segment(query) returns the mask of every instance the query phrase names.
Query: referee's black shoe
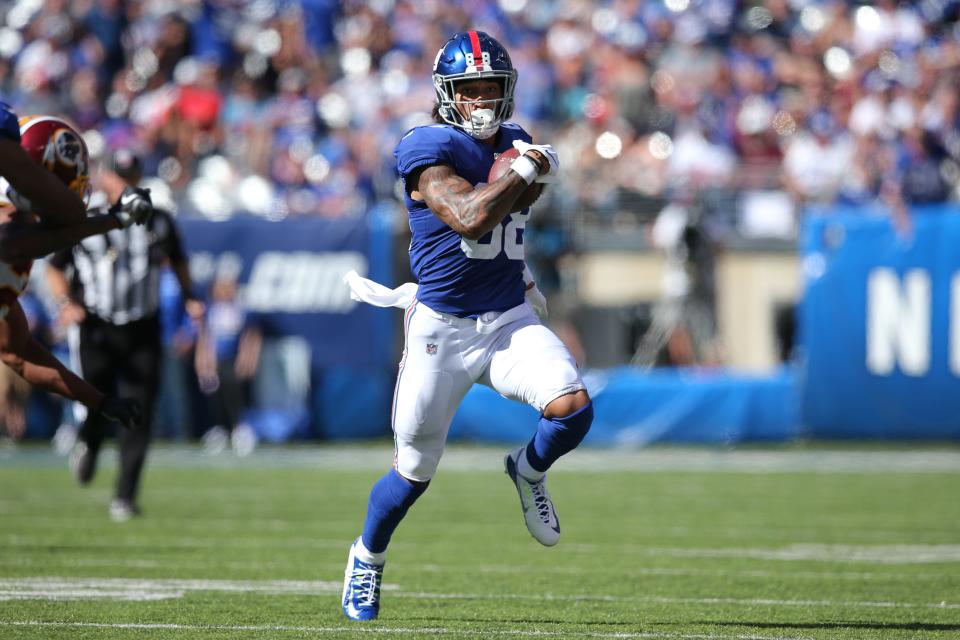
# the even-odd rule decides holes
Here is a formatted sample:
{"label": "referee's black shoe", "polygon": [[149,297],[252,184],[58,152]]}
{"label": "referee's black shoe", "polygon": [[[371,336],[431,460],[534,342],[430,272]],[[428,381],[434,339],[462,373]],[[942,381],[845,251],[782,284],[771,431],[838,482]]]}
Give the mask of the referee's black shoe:
{"label": "referee's black shoe", "polygon": [[69,461],[70,468],[79,484],[86,485],[91,482],[96,472],[97,456],[98,451],[92,448],[84,441],[78,440],[70,454]]}

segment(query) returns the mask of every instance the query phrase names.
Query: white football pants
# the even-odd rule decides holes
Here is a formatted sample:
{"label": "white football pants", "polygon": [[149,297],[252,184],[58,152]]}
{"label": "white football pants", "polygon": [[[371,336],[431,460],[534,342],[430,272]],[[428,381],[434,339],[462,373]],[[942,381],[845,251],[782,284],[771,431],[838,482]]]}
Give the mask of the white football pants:
{"label": "white football pants", "polygon": [[405,314],[405,347],[395,388],[392,420],[396,446],[396,468],[402,476],[417,481],[429,481],[436,472],[454,413],[471,386],[478,382],[490,387],[505,397],[529,404],[541,412],[553,399],[585,388],[574,360],[567,349],[552,331],[540,323],[531,307],[526,303],[502,313],[485,314],[479,319],[462,318],[435,311],[415,301]]}

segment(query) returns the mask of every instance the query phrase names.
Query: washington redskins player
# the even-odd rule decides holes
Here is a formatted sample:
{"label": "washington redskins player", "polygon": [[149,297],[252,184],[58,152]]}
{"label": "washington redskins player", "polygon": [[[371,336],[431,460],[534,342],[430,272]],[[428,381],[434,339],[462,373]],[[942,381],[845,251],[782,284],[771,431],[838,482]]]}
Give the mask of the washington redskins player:
{"label": "washington redskins player", "polygon": [[87,215],[85,202],[89,191],[89,156],[85,143],[78,132],[61,119],[47,116],[31,116],[19,120],[7,104],[0,102],[0,174],[7,184],[7,203],[0,205],[0,360],[33,385],[83,404],[130,429],[139,422],[141,408],[132,400],[108,397],[69,370],[32,336],[18,298],[27,286],[33,259],[73,245],[86,237],[145,222],[152,211],[148,192],[132,189],[125,192],[106,214]]}

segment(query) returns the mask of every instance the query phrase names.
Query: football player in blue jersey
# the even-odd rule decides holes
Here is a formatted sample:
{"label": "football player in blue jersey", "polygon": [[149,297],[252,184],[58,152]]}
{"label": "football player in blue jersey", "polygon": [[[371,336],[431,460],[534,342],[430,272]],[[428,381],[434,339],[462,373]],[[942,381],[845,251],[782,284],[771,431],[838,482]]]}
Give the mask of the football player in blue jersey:
{"label": "football player in blue jersey", "polygon": [[[485,384],[504,396],[533,406],[542,413],[531,442],[505,455],[505,471],[518,492],[526,526],[534,538],[547,547],[558,543],[561,528],[545,483],[545,473],[558,458],[576,448],[589,430],[594,411],[574,360],[560,340],[539,320],[534,307],[544,307],[524,262],[523,231],[530,210],[517,210],[517,200],[533,182],[550,182],[556,175],[560,164],[553,146],[533,144],[530,134],[508,120],[513,112],[517,73],[504,46],[482,31],[456,33],[439,51],[432,70],[437,99],[434,111],[436,124],[414,128],[403,136],[395,150],[398,171],[405,183],[405,199],[411,231],[410,262],[418,282],[391,291],[354,274],[347,278],[356,298],[382,306],[405,306],[405,347],[395,388],[392,422],[395,439],[395,465],[372,487],[363,531],[350,548],[341,605],[347,618],[366,621],[378,617],[381,582],[389,539],[411,505],[423,494],[437,469],[453,414],[473,383]],[[486,183],[496,156],[512,148],[521,152],[504,176]]]}
{"label": "football player in blue jersey", "polygon": [[7,203],[0,204],[0,360],[33,385],[82,403],[129,428],[139,421],[139,408],[134,401],[107,396],[70,371],[30,334],[26,319],[18,299],[28,283],[33,260],[72,245],[86,237],[145,220],[142,203],[150,201],[145,193],[129,193],[116,204],[108,214],[87,216],[85,203],[81,196],[86,190],[88,171],[87,149],[79,133],[59,118],[34,116],[19,121],[10,106],[0,101],[0,175],[7,183]]}

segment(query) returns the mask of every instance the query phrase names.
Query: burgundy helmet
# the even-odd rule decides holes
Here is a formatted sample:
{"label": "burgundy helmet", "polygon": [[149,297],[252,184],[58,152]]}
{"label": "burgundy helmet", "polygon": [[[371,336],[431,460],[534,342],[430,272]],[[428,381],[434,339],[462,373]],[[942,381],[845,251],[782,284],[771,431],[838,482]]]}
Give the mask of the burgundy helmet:
{"label": "burgundy helmet", "polygon": [[90,194],[89,157],[87,147],[81,135],[68,123],[58,117],[33,115],[24,117],[19,120],[21,139],[20,143],[30,157],[38,164],[44,167],[59,178],[72,190],[86,202]]}

